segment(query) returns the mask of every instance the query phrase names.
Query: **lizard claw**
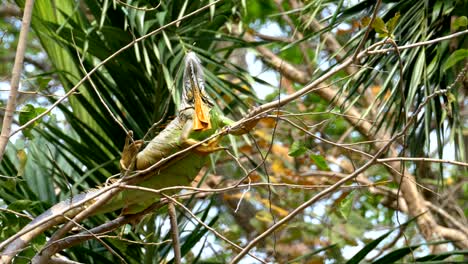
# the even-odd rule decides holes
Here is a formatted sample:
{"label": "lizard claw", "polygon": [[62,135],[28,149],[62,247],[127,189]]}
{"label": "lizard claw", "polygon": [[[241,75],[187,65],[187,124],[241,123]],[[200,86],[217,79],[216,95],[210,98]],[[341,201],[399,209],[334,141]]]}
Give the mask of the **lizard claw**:
{"label": "lizard claw", "polygon": [[253,129],[256,126],[260,119],[267,117],[267,113],[266,112],[262,113],[260,107],[254,107],[250,109],[245,117],[248,121],[247,121],[238,127],[233,128],[231,127],[226,127],[227,133],[235,135],[241,135],[247,133]]}
{"label": "lizard claw", "polygon": [[137,140],[135,141],[132,139],[133,135],[133,131],[129,131],[125,140],[125,144],[121,155],[120,164],[121,170],[127,171],[130,167],[135,158],[144,142],[142,141],[144,140]]}

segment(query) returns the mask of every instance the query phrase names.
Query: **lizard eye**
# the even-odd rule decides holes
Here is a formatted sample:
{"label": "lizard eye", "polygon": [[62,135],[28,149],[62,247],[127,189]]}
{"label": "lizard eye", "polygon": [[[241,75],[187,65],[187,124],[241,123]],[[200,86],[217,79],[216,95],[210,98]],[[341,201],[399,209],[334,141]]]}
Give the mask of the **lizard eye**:
{"label": "lizard eye", "polygon": [[187,102],[193,102],[194,98],[193,97],[193,91],[190,89],[186,89],[185,92],[185,98]]}

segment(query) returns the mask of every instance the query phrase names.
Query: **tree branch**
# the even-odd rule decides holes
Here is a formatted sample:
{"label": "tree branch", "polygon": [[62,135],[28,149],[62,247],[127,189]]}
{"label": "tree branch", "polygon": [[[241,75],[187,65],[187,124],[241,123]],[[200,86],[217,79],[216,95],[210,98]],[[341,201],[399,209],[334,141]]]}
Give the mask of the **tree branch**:
{"label": "tree branch", "polygon": [[169,201],[168,206],[168,213],[170,221],[171,227],[171,234],[174,253],[174,263],[177,264],[181,264],[181,254],[179,238],[178,226],[177,221],[176,210],[173,203]]}
{"label": "tree branch", "polygon": [[26,0],[22,23],[19,37],[15,60],[13,68],[9,95],[4,118],[2,128],[0,135],[0,161],[2,160],[7,145],[9,140],[11,129],[11,125],[13,120],[13,116],[16,106],[16,102],[18,94],[19,83],[20,81],[27,41],[27,38],[30,26],[33,7],[34,5],[34,0]]}
{"label": "tree branch", "polygon": [[[317,93],[322,98],[330,102],[334,101],[338,105],[342,106],[347,109],[347,121],[354,126],[360,133],[368,138],[379,139],[386,139],[391,137],[383,132],[372,133],[372,123],[348,117],[349,116],[361,117],[360,111],[354,106],[349,106],[343,98],[339,97],[337,92],[327,86],[319,89],[313,89],[322,84],[336,73],[348,66],[353,62],[353,58],[349,58],[342,63],[308,84],[293,94],[283,97],[279,100],[265,104],[257,108],[253,114],[259,113],[285,105],[301,96],[313,91]],[[418,190],[413,176],[406,170],[402,173],[407,180],[403,180],[399,172],[400,168],[397,164],[392,164],[391,172],[393,176],[394,181],[401,184],[401,189],[403,196],[407,203],[412,216],[421,215],[416,220],[421,231],[426,240],[428,241],[442,237],[436,231],[437,224],[431,213],[429,213],[424,198]],[[299,83],[305,84],[309,77],[304,73],[298,70],[293,66],[285,62],[265,47],[257,46],[256,50],[262,54],[262,58],[268,64],[272,65],[283,75]],[[376,47],[381,46],[386,42],[380,42],[372,45],[366,50],[357,54],[356,59],[360,59],[373,51],[377,51]],[[425,42],[427,45],[435,43],[439,41],[451,39],[462,34],[453,34],[448,36]],[[397,148],[389,146],[388,153],[389,156],[398,156]],[[378,150],[387,145],[382,142],[375,141],[373,147]],[[247,33],[243,36],[246,41],[253,41]]]}

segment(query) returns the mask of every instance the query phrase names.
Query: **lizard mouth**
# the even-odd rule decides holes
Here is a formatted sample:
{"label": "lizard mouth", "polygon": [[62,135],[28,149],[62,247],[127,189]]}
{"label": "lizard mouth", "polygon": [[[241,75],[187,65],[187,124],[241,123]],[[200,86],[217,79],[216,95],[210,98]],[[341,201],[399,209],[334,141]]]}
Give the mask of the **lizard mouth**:
{"label": "lizard mouth", "polygon": [[207,101],[204,89],[204,83],[202,69],[201,65],[199,60],[193,52],[189,52],[186,56],[186,66],[185,72],[188,78],[190,83],[188,88],[192,97],[190,101],[193,103],[194,108],[195,112],[193,118],[193,131],[203,131],[211,128],[211,124],[209,112],[209,107],[206,101]]}

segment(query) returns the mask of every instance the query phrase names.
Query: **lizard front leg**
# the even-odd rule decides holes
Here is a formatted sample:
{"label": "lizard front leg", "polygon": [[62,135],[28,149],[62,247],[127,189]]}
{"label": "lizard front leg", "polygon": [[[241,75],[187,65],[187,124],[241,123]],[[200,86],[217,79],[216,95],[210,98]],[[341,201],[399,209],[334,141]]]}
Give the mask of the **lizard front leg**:
{"label": "lizard front leg", "polygon": [[135,158],[143,144],[143,140],[139,140],[133,141],[132,136],[133,138],[133,133],[134,132],[130,131],[126,138],[124,148],[122,151],[122,155],[120,161],[120,166],[122,171],[127,171],[130,169],[132,169],[131,166],[134,162],[136,158]]}

